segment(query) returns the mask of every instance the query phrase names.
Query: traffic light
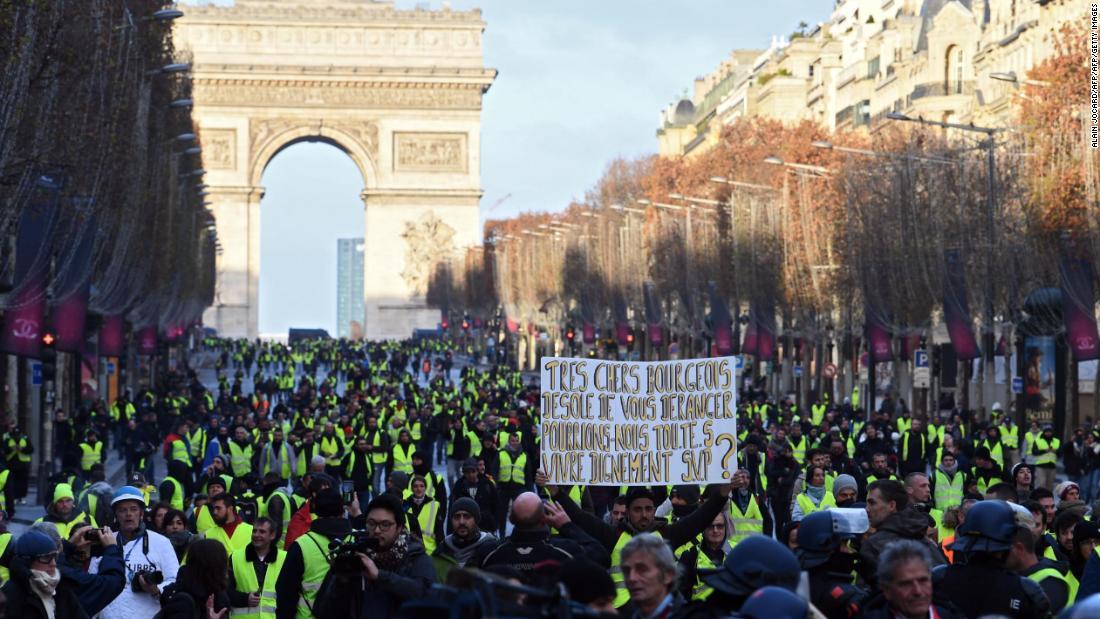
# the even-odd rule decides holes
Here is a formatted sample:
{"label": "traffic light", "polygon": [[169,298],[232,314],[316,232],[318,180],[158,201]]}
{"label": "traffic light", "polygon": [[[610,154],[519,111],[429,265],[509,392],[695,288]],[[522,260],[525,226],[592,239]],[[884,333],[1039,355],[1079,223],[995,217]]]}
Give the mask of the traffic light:
{"label": "traffic light", "polygon": [[463,331],[468,331],[470,327],[470,324],[469,317],[465,315],[461,323],[461,327]]}
{"label": "traffic light", "polygon": [[441,322],[441,329],[446,331],[449,327],[449,321],[447,318],[443,318]]}
{"label": "traffic light", "polygon": [[573,325],[568,325],[566,331],[565,336],[567,340],[571,343],[573,343],[575,338],[575,331]]}
{"label": "traffic light", "polygon": [[44,383],[54,381],[56,376],[56,364],[57,352],[55,347],[56,341],[56,336],[50,331],[46,331],[41,337],[42,346],[41,351],[42,380]]}
{"label": "traffic light", "polygon": [[626,346],[628,350],[632,351],[634,346],[635,337],[632,330],[627,334],[626,341]]}

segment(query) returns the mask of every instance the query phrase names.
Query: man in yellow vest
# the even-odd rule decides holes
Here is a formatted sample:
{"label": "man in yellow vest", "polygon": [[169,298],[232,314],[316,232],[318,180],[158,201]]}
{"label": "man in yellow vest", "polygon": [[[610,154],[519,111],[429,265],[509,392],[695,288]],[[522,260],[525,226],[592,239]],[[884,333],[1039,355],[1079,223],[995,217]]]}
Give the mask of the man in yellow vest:
{"label": "man in yellow vest", "polygon": [[219,541],[226,549],[228,555],[247,546],[251,540],[253,527],[242,521],[236,511],[236,503],[234,498],[227,493],[221,493],[210,497],[208,507],[214,522],[216,526],[208,530],[204,534],[206,538]]}
{"label": "man in yellow vest", "polygon": [[286,551],[278,549],[279,528],[270,518],[260,517],[254,523],[251,538],[251,544],[234,552],[230,557],[229,585],[228,589],[233,615],[256,614],[262,619],[276,619],[276,604],[275,587],[286,556]]}
{"label": "man in yellow vest", "polygon": [[75,505],[75,497],[70,484],[61,483],[56,485],[54,489],[53,500],[47,508],[45,516],[38,518],[35,522],[49,522],[54,523],[63,539],[69,540],[71,531],[82,526],[95,524],[89,519],[87,515],[77,509]]}
{"label": "man in yellow vest", "polygon": [[228,443],[230,464],[232,475],[236,478],[242,478],[251,476],[253,469],[253,460],[254,450],[245,426],[239,425],[234,429],[234,438]]}
{"label": "man in yellow vest", "polygon": [[513,499],[527,489],[527,454],[523,451],[519,433],[509,433],[505,448],[498,453],[499,463],[498,475],[497,520],[500,526],[500,536],[504,538],[508,509]]}
{"label": "man in yellow vest", "polygon": [[79,446],[81,454],[80,465],[82,475],[84,479],[88,479],[93,465],[97,463],[101,463],[105,462],[106,456],[103,443],[99,441],[95,430],[89,429],[86,433],[86,439]]}
{"label": "man in yellow vest", "polygon": [[[339,491],[332,488],[322,488],[310,501],[310,511],[318,517],[312,521],[308,532],[295,540],[288,550],[276,582],[276,619],[309,619],[314,617],[312,610],[317,601],[317,594],[331,566],[330,543],[335,540],[347,538],[351,532],[351,522],[344,517],[344,505]],[[392,527],[396,526],[392,519],[385,522]]]}
{"label": "man in yellow vest", "polygon": [[387,475],[391,475],[394,472],[401,472],[411,476],[413,472],[412,456],[415,450],[415,446],[411,443],[411,435],[408,430],[403,429],[399,431],[397,443],[392,446],[387,463]]}
{"label": "man in yellow vest", "polygon": [[1045,424],[1041,435],[1036,438],[1031,450],[1036,469],[1036,487],[1053,488],[1055,483],[1056,468],[1058,452],[1061,445],[1060,439],[1053,437],[1053,425]]}

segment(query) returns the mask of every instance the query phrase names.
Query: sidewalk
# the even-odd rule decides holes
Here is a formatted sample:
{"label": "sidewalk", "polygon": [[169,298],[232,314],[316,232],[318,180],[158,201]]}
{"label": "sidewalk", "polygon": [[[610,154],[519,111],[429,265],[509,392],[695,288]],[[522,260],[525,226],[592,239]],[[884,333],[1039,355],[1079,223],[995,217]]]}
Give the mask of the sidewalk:
{"label": "sidewalk", "polygon": [[[8,530],[16,535],[23,532],[36,520],[45,515],[45,508],[40,503],[38,493],[38,479],[32,477],[29,482],[28,493],[25,504],[18,505],[16,516],[8,522]],[[106,480],[116,489],[125,483],[125,460],[117,457],[117,452],[112,450],[105,465]],[[162,471],[164,465],[159,463]]]}

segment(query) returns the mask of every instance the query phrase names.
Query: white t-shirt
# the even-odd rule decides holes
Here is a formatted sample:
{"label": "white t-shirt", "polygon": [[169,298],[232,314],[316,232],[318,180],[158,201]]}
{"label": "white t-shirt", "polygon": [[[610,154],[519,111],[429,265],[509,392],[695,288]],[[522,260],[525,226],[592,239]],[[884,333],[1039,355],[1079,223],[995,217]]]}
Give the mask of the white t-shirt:
{"label": "white t-shirt", "polygon": [[[143,619],[153,617],[160,609],[160,602],[147,593],[133,593],[132,582],[136,575],[145,572],[161,571],[165,578],[158,588],[162,590],[175,581],[179,567],[178,560],[171,542],[165,537],[153,531],[146,531],[145,535],[148,539],[148,549],[146,554],[142,536],[132,540],[123,547],[122,552],[126,568],[126,584],[122,591],[98,616],[102,619]],[[100,558],[93,558],[89,567],[89,573],[97,574]]]}

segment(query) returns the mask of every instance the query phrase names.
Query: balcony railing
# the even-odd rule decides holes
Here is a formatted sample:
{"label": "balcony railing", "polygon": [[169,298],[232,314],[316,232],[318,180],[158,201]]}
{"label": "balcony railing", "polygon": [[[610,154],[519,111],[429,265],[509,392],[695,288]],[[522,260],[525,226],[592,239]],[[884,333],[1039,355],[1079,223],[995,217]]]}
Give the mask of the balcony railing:
{"label": "balcony railing", "polygon": [[961,95],[970,96],[974,94],[975,90],[975,82],[971,81],[953,82],[947,83],[941,81],[937,82],[919,84],[915,86],[909,97],[910,101],[914,101],[923,98],[929,97]]}

